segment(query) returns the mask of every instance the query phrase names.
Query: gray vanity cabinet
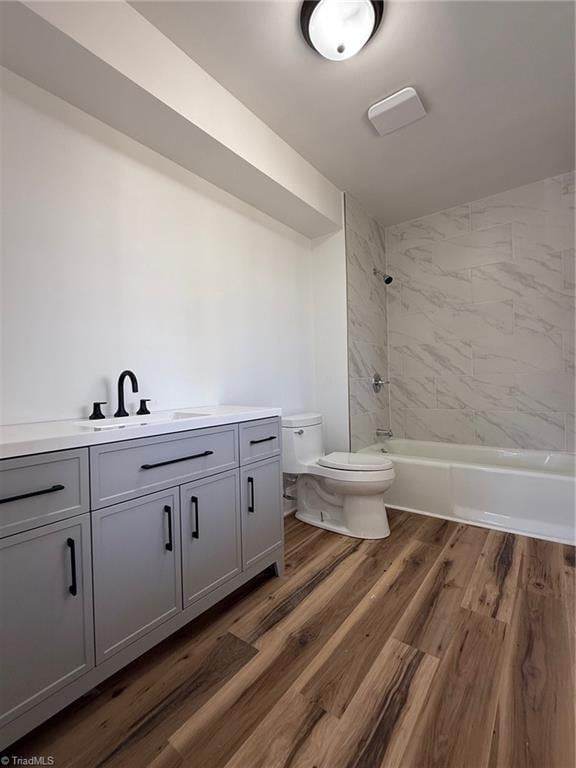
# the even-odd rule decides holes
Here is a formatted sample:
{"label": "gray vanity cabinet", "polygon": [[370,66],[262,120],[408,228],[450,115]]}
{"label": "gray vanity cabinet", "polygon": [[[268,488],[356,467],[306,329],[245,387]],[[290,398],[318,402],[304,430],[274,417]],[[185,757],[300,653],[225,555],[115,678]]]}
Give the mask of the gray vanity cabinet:
{"label": "gray vanity cabinet", "polygon": [[94,571],[94,609],[96,634],[96,662],[101,663],[175,615],[182,610],[179,493],[177,488],[92,512],[93,565]]}
{"label": "gray vanity cabinet", "polygon": [[0,547],[0,728],[85,673],[94,666],[92,595],[90,542],[90,515],[84,514],[71,519],[54,523],[2,539]]}
{"label": "gray vanity cabinet", "polygon": [[241,549],[239,472],[235,470],[181,486],[181,514],[183,577],[183,594],[184,608],[241,572],[242,568]]}
{"label": "gray vanity cabinet", "polygon": [[281,505],[282,494],[281,490],[282,476],[281,459],[273,458],[245,467],[241,471],[242,527],[243,568],[249,567],[272,550],[283,544],[283,519]]}
{"label": "gray vanity cabinet", "polygon": [[278,416],[124,440],[119,429],[107,443],[0,460],[0,751],[269,567],[282,574],[283,546],[281,431]]}

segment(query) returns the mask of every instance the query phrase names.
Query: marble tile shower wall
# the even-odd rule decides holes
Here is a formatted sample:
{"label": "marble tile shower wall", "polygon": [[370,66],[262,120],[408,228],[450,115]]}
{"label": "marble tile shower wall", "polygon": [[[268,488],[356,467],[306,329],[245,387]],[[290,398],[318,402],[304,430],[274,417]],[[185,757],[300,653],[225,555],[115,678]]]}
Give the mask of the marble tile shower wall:
{"label": "marble tile shower wall", "polygon": [[351,446],[354,451],[376,442],[375,432],[377,428],[386,428],[390,427],[389,392],[388,385],[384,385],[379,393],[373,392],[372,381],[373,373],[379,373],[384,380],[388,380],[386,297],[388,292],[382,280],[374,276],[373,269],[385,270],[385,231],[374,219],[367,216],[353,198],[346,196],[345,217],[347,265],[347,293]]}
{"label": "marble tile shower wall", "polygon": [[387,290],[391,425],[395,435],[415,439],[539,449],[574,450],[574,326],[575,322],[574,247],[574,173],[554,177],[386,229],[386,260],[395,281]]}

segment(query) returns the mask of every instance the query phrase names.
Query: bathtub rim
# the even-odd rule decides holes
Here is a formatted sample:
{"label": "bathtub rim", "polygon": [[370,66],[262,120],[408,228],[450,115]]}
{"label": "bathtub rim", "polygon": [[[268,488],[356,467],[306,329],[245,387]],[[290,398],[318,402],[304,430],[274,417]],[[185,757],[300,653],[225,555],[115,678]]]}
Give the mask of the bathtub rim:
{"label": "bathtub rim", "polygon": [[513,453],[531,453],[545,455],[551,454],[565,456],[572,456],[576,461],[576,451],[562,451],[550,449],[518,448],[468,443],[459,443],[444,441],[423,440],[403,437],[394,436],[382,442],[372,444],[356,451],[360,453],[365,451],[375,445],[384,445],[388,442],[404,442],[417,443],[426,446],[442,446],[444,447],[455,446],[483,451],[501,451]]}
{"label": "bathtub rim", "polygon": [[[388,457],[393,461],[407,462],[426,465],[436,464],[440,466],[455,466],[461,468],[476,469],[494,471],[501,473],[508,473],[527,474],[531,476],[537,475],[543,477],[563,478],[569,481],[576,481],[576,453],[567,452],[541,451],[526,449],[532,452],[544,454],[557,453],[574,457],[575,472],[571,474],[564,473],[524,467],[504,466],[493,464],[435,457],[415,456],[417,455],[395,453],[383,450],[382,454]],[[386,443],[375,443],[357,451],[361,453],[376,452],[376,448],[385,447]],[[448,444],[429,441],[414,441],[423,445],[446,445]],[[459,444],[450,444],[466,447],[491,449],[487,446],[479,446],[457,443]],[[397,438],[406,440],[408,438]]]}

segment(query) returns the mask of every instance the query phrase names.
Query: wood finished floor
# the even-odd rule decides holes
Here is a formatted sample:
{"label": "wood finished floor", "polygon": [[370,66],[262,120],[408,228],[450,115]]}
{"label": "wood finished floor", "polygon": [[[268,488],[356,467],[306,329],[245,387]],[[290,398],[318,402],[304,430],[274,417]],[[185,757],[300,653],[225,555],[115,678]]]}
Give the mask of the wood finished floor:
{"label": "wood finished floor", "polygon": [[8,750],[18,755],[54,755],[56,766],[139,768],[380,768],[574,768],[574,548],[398,512],[390,514],[392,533],[387,540],[372,542],[350,539],[313,528],[290,518],[286,524],[286,574],[282,579],[262,577],[172,637]]}

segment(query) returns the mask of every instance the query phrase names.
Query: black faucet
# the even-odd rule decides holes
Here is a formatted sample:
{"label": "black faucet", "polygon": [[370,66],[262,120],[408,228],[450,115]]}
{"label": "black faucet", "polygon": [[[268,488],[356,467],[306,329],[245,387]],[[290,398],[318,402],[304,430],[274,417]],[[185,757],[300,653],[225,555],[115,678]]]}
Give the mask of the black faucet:
{"label": "black faucet", "polygon": [[130,379],[133,393],[138,392],[138,382],[134,373],[129,370],[124,370],[120,375],[118,381],[118,408],[114,415],[116,417],[127,417],[129,414],[125,407],[124,392],[124,382],[126,378]]}

